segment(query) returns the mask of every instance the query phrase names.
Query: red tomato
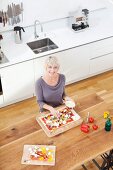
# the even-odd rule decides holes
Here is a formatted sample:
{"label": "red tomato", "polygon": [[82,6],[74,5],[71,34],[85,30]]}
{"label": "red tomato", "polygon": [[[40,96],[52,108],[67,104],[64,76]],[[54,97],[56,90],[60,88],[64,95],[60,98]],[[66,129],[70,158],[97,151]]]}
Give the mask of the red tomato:
{"label": "red tomato", "polygon": [[88,119],[89,123],[93,123],[94,122],[94,118],[93,117],[89,117],[89,121]]}
{"label": "red tomato", "polygon": [[85,128],[89,128],[91,127],[87,124],[82,124],[81,127]]}
{"label": "red tomato", "polygon": [[81,131],[86,132],[84,133],[88,133],[89,132],[89,128],[87,128],[81,127]]}
{"label": "red tomato", "polygon": [[98,128],[99,127],[95,124],[91,127],[93,127],[93,130],[97,130]]}
{"label": "red tomato", "polygon": [[68,119],[66,123],[73,121],[73,119],[69,118]]}

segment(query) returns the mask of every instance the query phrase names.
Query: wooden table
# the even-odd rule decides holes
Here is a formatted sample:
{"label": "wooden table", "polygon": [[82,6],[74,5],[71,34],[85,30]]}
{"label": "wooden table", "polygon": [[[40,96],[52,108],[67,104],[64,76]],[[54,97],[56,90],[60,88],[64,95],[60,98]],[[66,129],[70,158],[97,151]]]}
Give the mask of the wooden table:
{"label": "wooden table", "polygon": [[[11,127],[2,130],[0,134],[0,146],[1,144],[0,153],[0,170],[51,170],[49,169],[58,170],[72,170],[94,158],[103,153],[109,150],[113,149],[113,126],[110,132],[106,132],[104,129],[105,124],[105,120],[103,116],[104,111],[109,111],[113,117],[113,110],[109,110],[107,103],[103,99],[102,94],[97,94],[95,93],[82,98],[78,101],[78,105],[75,109],[78,114],[83,118],[85,118],[88,112],[95,118],[96,122],[99,126],[99,129],[93,132],[92,127],[89,133],[82,133],[79,126],[71,129],[63,133],[51,138],[47,137],[47,136],[38,124],[35,118],[38,115],[34,113],[34,116],[25,120],[18,124],[16,124]],[[22,165],[21,162],[24,144],[38,145],[36,144],[47,145],[56,145],[56,162],[55,166],[44,166],[26,165]]]}

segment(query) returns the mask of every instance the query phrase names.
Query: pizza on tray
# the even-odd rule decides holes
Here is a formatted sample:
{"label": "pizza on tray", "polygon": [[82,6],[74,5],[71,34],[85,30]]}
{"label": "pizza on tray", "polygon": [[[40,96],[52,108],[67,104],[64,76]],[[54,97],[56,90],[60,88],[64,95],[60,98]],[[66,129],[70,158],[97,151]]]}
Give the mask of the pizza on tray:
{"label": "pizza on tray", "polygon": [[41,118],[41,120],[45,125],[47,128],[47,129],[51,131],[63,126],[69,124],[69,123],[79,119],[81,117],[78,117],[78,116],[74,110],[67,107],[63,108],[62,110],[58,111],[57,116],[57,117],[51,114],[49,114]]}

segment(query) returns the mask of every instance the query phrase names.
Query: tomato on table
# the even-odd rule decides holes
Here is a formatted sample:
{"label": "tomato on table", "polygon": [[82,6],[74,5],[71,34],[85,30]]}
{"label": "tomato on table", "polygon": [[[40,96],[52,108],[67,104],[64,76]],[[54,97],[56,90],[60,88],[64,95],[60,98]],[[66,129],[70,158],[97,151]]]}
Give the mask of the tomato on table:
{"label": "tomato on table", "polygon": [[94,118],[93,117],[89,117],[88,121],[89,123],[93,123],[94,122]]}
{"label": "tomato on table", "polygon": [[97,130],[98,129],[98,125],[95,124],[91,127],[93,127],[93,130]]}
{"label": "tomato on table", "polygon": [[81,131],[85,132],[86,133],[90,132],[89,131],[90,126],[88,124],[84,124],[84,122],[81,126]]}

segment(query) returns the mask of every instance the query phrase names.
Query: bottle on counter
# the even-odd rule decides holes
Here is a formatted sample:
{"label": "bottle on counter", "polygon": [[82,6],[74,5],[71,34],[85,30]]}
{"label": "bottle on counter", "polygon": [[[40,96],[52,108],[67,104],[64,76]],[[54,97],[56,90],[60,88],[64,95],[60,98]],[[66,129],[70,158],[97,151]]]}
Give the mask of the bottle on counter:
{"label": "bottle on counter", "polygon": [[112,123],[110,118],[109,117],[105,123],[105,129],[106,131],[110,131],[111,129]]}

